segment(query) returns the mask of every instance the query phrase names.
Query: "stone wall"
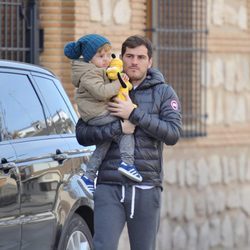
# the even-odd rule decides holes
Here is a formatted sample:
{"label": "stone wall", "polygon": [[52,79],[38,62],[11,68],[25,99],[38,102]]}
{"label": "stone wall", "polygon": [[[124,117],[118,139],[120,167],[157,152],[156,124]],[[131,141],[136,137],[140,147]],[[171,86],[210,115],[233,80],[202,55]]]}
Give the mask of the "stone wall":
{"label": "stone wall", "polygon": [[158,250],[168,250],[173,249],[177,250],[233,249],[238,250],[249,249],[250,243],[250,201],[249,197],[250,189],[250,146],[209,147],[204,147],[200,149],[184,147],[182,145],[174,147],[174,149],[167,148],[165,170],[164,186],[161,223],[158,245]]}
{"label": "stone wall", "polygon": [[208,124],[213,125],[224,125],[229,126],[235,124],[250,123],[250,48],[249,44],[250,38],[250,3],[246,0],[235,1],[231,0],[226,1],[222,0],[208,0],[208,24],[209,28],[208,45],[209,51],[207,65],[207,96],[208,118]]}

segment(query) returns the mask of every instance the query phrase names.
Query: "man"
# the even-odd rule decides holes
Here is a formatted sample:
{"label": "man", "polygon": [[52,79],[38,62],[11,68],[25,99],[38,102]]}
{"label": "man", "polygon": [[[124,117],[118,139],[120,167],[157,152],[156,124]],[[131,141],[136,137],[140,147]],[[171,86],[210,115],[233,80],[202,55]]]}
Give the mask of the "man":
{"label": "man", "polygon": [[[94,227],[95,231],[93,244],[95,250],[116,250],[118,246],[119,238],[126,222],[127,224],[131,250],[155,250],[156,236],[159,225],[163,171],[162,166],[162,157],[163,143],[169,145],[173,145],[178,141],[181,131],[181,121],[180,106],[178,98],[174,91],[170,86],[166,84],[162,75],[158,70],[151,68],[152,64],[152,46],[150,41],[143,37],[135,35],[126,39],[122,45],[121,57],[124,63],[124,71],[128,76],[134,88],[124,101],[116,99],[109,103],[109,110],[111,114],[120,117],[124,122],[115,122],[108,125],[96,127],[88,126],[80,119],[76,128],[76,134],[78,142],[82,145],[90,145],[107,140],[111,141],[115,137],[123,133],[134,133],[135,141],[135,165],[143,178],[142,182],[138,184],[123,176],[117,171],[120,161],[119,149],[117,144],[112,143],[110,148],[99,170],[96,190],[94,196],[95,205],[94,212]],[[134,102],[138,107],[133,106]]]}

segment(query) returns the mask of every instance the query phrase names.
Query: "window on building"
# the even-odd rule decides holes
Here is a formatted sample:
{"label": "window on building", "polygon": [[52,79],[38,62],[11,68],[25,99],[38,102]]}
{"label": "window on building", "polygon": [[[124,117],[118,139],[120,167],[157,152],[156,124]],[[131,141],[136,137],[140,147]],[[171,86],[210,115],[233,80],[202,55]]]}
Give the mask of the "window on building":
{"label": "window on building", "polygon": [[173,86],[181,101],[183,118],[183,137],[189,137],[206,136],[206,65],[207,41],[206,6],[206,1],[202,0],[158,0],[156,1],[151,1],[149,8],[151,18],[148,23],[148,27],[147,31],[153,42],[155,53],[154,61],[155,65],[161,70],[169,84]]}
{"label": "window on building", "polygon": [[38,64],[39,60],[39,50],[41,50],[42,38],[42,30],[39,30],[38,17],[38,1],[24,0],[14,0],[10,1],[0,1],[0,58],[2,59],[13,60],[31,63]]}

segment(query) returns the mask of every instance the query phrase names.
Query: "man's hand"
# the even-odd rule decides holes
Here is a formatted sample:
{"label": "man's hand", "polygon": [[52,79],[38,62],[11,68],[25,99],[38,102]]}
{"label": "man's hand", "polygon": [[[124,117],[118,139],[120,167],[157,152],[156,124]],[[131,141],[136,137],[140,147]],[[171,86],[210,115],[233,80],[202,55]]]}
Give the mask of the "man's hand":
{"label": "man's hand", "polygon": [[128,119],[131,113],[135,107],[130,98],[129,95],[124,93],[125,94],[123,94],[126,100],[121,100],[117,98],[114,98],[113,101],[115,102],[109,102],[108,105],[108,109],[113,116],[117,116],[126,120]]}
{"label": "man's hand", "polygon": [[125,120],[123,121],[121,121],[122,130],[123,134],[133,134],[135,129],[135,125],[130,122],[131,121]]}

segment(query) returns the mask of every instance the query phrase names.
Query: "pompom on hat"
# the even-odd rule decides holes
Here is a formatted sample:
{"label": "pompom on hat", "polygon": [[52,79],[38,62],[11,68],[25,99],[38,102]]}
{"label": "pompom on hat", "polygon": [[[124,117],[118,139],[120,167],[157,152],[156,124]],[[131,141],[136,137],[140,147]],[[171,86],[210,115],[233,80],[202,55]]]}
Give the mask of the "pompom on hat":
{"label": "pompom on hat", "polygon": [[111,44],[109,40],[102,36],[97,34],[91,34],[84,36],[79,39],[75,42],[70,42],[66,44],[64,48],[64,55],[70,59],[77,59],[81,56],[83,56],[83,60],[86,62],[89,62],[97,52],[99,48],[103,46],[105,44]]}

